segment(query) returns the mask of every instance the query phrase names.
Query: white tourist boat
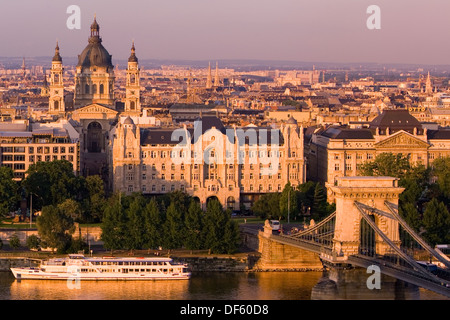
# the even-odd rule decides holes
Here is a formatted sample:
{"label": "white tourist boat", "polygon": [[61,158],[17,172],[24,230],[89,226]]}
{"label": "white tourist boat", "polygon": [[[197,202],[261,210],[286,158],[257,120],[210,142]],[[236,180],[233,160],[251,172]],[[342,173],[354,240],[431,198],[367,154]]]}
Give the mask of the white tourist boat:
{"label": "white tourist boat", "polygon": [[175,264],[171,258],[135,257],[128,258],[124,257],[86,257],[80,254],[72,254],[65,258],[56,258],[41,262],[40,267],[10,268],[16,279],[37,279],[60,280],[162,280],[174,280],[189,279],[191,274],[186,264]]}

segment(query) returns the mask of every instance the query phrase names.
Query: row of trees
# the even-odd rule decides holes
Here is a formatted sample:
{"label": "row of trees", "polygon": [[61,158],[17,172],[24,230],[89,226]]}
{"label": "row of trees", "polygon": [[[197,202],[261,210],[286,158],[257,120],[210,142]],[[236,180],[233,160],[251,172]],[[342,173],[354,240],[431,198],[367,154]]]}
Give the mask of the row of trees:
{"label": "row of trees", "polygon": [[56,206],[66,203],[66,208],[70,209],[72,218],[78,222],[100,222],[106,204],[104,184],[100,176],[90,176],[86,178],[81,176],[76,176],[73,171],[73,167],[71,163],[65,160],[56,160],[51,162],[39,162],[30,166],[27,172],[27,177],[19,182],[13,180],[13,170],[8,167],[0,167],[0,218],[20,207],[19,202],[25,199],[29,204],[32,197],[33,211],[39,211],[47,206]]}
{"label": "row of trees", "polygon": [[320,183],[310,181],[293,188],[290,183],[286,185],[281,193],[272,193],[263,195],[253,204],[252,211],[262,219],[296,220],[306,216],[315,220],[320,220],[335,211],[335,205],[327,203],[327,197],[326,192]]}
{"label": "row of trees", "polygon": [[139,194],[130,196],[114,195],[106,207],[102,227],[102,239],[106,248],[111,249],[141,249],[145,248],[154,249],[161,247],[168,249],[174,249],[183,247],[192,250],[207,249],[214,253],[233,253],[238,247],[240,240],[238,224],[231,219],[230,212],[224,211],[222,206],[218,200],[208,201],[206,213],[201,209],[200,204],[188,195],[180,191],[176,191],[164,196],[148,199]]}
{"label": "row of trees", "polygon": [[369,176],[390,176],[399,178],[399,186],[405,188],[399,199],[399,212],[406,222],[418,232],[431,244],[446,243],[450,243],[450,215],[449,211],[450,201],[450,158],[439,158],[433,161],[432,166],[427,168],[423,165],[412,165],[408,157],[401,154],[383,153],[377,156],[372,162],[367,162],[361,166],[360,175]]}

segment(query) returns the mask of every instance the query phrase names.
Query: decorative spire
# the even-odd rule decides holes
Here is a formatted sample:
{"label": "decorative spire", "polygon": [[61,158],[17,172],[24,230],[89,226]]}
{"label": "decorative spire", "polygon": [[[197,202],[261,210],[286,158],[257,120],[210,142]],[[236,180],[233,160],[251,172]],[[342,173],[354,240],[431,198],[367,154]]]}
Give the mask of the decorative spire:
{"label": "decorative spire", "polygon": [[62,59],[59,52],[59,45],[58,40],[56,41],[55,54],[52,60],[53,61],[58,62],[62,62]]}
{"label": "decorative spire", "polygon": [[215,78],[214,79],[214,86],[217,87],[220,85],[219,81],[218,66],[218,62],[216,62]]}
{"label": "decorative spire", "polygon": [[135,54],[135,50],[134,39],[132,42],[131,53],[130,58],[129,56],[128,62],[138,62],[138,59]]}
{"label": "decorative spire", "polygon": [[212,78],[211,69],[211,65],[209,62],[208,71],[207,77],[206,88],[208,89],[212,88]]}
{"label": "decorative spire", "polygon": [[96,20],[96,14],[94,14],[94,20],[91,26],[91,38],[94,37],[99,37],[99,33],[100,29],[99,25]]}

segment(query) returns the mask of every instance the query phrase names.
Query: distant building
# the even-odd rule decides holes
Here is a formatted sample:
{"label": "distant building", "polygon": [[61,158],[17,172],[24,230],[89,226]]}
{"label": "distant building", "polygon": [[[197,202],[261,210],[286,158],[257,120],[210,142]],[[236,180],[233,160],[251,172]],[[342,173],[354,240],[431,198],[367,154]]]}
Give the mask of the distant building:
{"label": "distant building", "polygon": [[307,143],[305,143],[305,156],[307,160],[307,180],[319,181],[328,186],[334,185],[337,177],[358,175],[360,167],[364,162],[374,160],[379,153],[400,153],[409,157],[412,164],[421,164],[428,166],[436,159],[441,157],[450,156],[450,129],[429,130],[405,110],[384,110],[382,114],[371,121],[368,127],[353,129],[346,126],[332,126],[318,129],[307,137]]}
{"label": "distant building", "polygon": [[31,165],[40,162],[46,162],[56,160],[66,160],[72,163],[75,175],[79,173],[79,162],[80,158],[79,149],[78,132],[75,130],[70,121],[65,120],[61,120],[57,122],[41,124],[39,123],[31,124],[25,121],[5,122],[0,122],[0,166],[4,166],[9,167],[14,170],[14,176],[17,181],[25,178],[25,173]]}

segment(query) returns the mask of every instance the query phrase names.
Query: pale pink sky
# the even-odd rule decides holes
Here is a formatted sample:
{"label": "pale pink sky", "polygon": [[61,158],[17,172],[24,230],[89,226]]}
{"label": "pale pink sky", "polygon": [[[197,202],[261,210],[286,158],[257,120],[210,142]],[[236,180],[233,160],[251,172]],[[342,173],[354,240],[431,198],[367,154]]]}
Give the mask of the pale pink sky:
{"label": "pale pink sky", "polygon": [[[328,62],[353,62],[450,64],[450,0],[275,0],[103,0],[20,0],[16,1],[0,1],[0,23],[1,37],[0,56],[52,56],[56,39],[60,42],[62,57],[76,57],[86,47],[91,22],[95,12],[100,25],[103,43],[114,59],[128,58],[132,38],[136,41],[137,57],[144,59],[179,59],[194,60],[243,59],[281,60]],[[67,7],[74,4],[81,6],[81,30],[70,30],[66,27]],[[367,7],[374,4],[381,8],[381,30],[367,30],[366,21],[369,16],[366,12]]]}

